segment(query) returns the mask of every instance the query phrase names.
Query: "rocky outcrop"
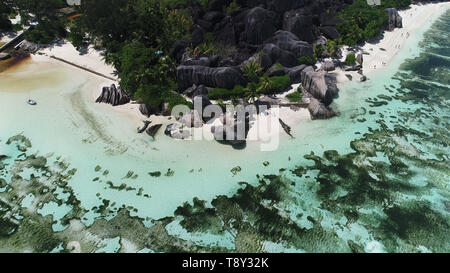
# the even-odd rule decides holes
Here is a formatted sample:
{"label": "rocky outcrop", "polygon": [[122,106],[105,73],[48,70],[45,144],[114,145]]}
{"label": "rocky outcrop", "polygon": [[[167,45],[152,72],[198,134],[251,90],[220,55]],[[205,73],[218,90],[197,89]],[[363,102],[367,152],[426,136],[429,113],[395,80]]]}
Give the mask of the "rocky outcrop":
{"label": "rocky outcrop", "polygon": [[177,79],[179,87],[183,90],[194,85],[204,85],[210,87],[219,87],[228,89],[232,89],[236,85],[240,85],[245,86],[247,83],[239,70],[228,67],[223,67],[213,68],[201,66],[186,66],[182,65],[177,68]]}
{"label": "rocky outcrop", "polygon": [[162,126],[162,124],[157,124],[155,125],[154,125],[150,127],[146,130],[146,133],[153,138],[155,138],[155,136],[158,132]]}
{"label": "rocky outcrop", "polygon": [[328,71],[326,72],[333,71],[335,70],[335,65],[333,61],[325,61],[322,65],[322,67],[321,67],[323,71]]}
{"label": "rocky outcrop", "polygon": [[169,116],[171,115],[171,111],[168,106],[168,103],[162,103],[161,105],[157,106],[152,106],[144,104],[141,104],[139,107],[139,111],[140,111],[142,115],[149,117],[152,115],[157,115],[157,116],[161,115],[165,116]]}
{"label": "rocky outcrop", "polygon": [[221,143],[226,144],[233,146],[233,148],[238,149],[245,147],[246,143],[247,136],[250,129],[249,114],[248,112],[246,115],[241,117],[235,114],[231,117],[229,115],[220,117],[220,124],[211,127],[211,132],[214,136],[215,140]]}
{"label": "rocky outcrop", "polygon": [[313,120],[318,119],[328,119],[333,117],[337,115],[336,114],[324,104],[318,100],[314,98],[311,98],[310,101],[308,108],[309,111]]}
{"label": "rocky outcrop", "polygon": [[323,26],[319,27],[320,32],[327,38],[334,40],[336,40],[340,38],[340,34],[335,27],[331,26]]}
{"label": "rocky outcrop", "polygon": [[386,10],[388,14],[389,19],[388,20],[388,30],[391,31],[395,29],[396,28],[401,28],[403,27],[402,18],[398,12],[395,8],[388,8]]}
{"label": "rocky outcrop", "polygon": [[308,66],[304,65],[300,65],[291,68],[287,68],[285,69],[287,74],[290,78],[291,79],[291,83],[294,84],[301,83],[302,79],[301,77],[302,73],[302,71]]}
{"label": "rocky outcrop", "polygon": [[319,100],[326,105],[329,105],[332,101],[338,94],[339,90],[337,87],[335,77],[328,73],[323,71],[319,72],[314,71],[313,67],[306,67],[302,72],[302,86],[315,98]]}
{"label": "rocky outcrop", "polygon": [[167,126],[164,133],[168,136],[172,138],[182,140],[182,139],[186,139],[190,137],[190,133],[189,131],[184,129],[185,128],[184,125],[177,123],[172,123]]}
{"label": "rocky outcrop", "polygon": [[199,113],[195,110],[191,110],[190,112],[186,113],[180,118],[179,122],[189,128],[198,128],[202,127],[203,123],[202,119]]}
{"label": "rocky outcrop", "polygon": [[281,49],[289,52],[293,54],[297,58],[305,56],[306,57],[313,58],[313,46],[307,42],[300,40],[296,35],[292,33],[287,31],[279,30],[273,36],[273,37],[267,40],[266,43],[270,43],[275,45]]}
{"label": "rocky outcrop", "polygon": [[305,41],[311,43],[316,39],[313,32],[313,19],[312,15],[304,12],[301,8],[300,10],[292,10],[284,13],[283,22],[283,29],[292,33],[296,35],[300,40]]}
{"label": "rocky outcrop", "polygon": [[146,131],[148,127],[151,123],[151,121],[143,121],[144,125],[141,127],[137,129],[138,134],[140,134]]}
{"label": "rocky outcrop", "polygon": [[303,0],[281,0],[283,1],[277,0],[267,0],[266,2],[268,7],[272,10],[277,11],[275,12],[283,13],[290,10],[294,9],[298,9],[304,7],[305,5],[305,1]]}
{"label": "rocky outcrop", "polygon": [[130,98],[120,87],[118,88],[113,84],[109,87],[103,87],[101,95],[97,98],[96,103],[106,103],[115,106],[126,104],[130,102]]}
{"label": "rocky outcrop", "polygon": [[265,68],[271,67],[274,64],[280,64],[285,67],[293,67],[299,64],[299,63],[295,55],[289,51],[283,50],[274,44],[270,43],[269,43],[265,45],[264,46],[262,50],[263,54],[261,57],[261,66]]}
{"label": "rocky outcrop", "polygon": [[193,86],[187,89],[185,93],[188,96],[194,98],[192,97],[203,96],[207,96],[211,88],[209,88],[204,85],[196,86],[198,85],[193,85]]}
{"label": "rocky outcrop", "polygon": [[253,45],[258,45],[260,44],[272,36],[276,30],[275,21],[275,14],[263,8],[259,7],[256,7],[248,11],[245,20],[245,31],[241,35],[241,40]]}
{"label": "rocky outcrop", "polygon": [[364,59],[363,54],[359,53],[356,57],[356,63],[362,66],[364,61]]}

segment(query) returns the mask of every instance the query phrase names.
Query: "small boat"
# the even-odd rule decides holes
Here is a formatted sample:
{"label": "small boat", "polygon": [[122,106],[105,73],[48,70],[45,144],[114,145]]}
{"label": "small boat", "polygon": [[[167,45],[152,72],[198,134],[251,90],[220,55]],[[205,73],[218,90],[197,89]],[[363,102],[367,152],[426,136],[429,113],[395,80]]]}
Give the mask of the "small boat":
{"label": "small boat", "polygon": [[33,100],[30,99],[26,102],[30,105],[37,105],[37,102]]}

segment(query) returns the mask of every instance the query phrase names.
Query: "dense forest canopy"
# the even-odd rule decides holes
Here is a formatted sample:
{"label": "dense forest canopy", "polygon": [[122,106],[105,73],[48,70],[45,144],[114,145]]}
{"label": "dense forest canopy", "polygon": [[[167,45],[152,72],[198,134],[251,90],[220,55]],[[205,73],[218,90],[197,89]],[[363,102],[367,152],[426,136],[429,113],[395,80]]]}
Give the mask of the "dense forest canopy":
{"label": "dense forest canopy", "polygon": [[[9,18],[11,13],[16,12],[20,14],[22,27],[37,23],[37,27],[27,32],[26,40],[42,44],[47,44],[58,38],[67,38],[77,48],[81,50],[91,44],[103,50],[106,62],[114,65],[119,74],[121,87],[139,101],[149,105],[157,105],[163,102],[189,104],[181,97],[170,91],[177,89],[175,72],[178,59],[170,53],[177,41],[193,41],[195,31],[193,18],[199,14],[209,10],[216,13],[218,3],[225,3],[224,13],[232,21],[240,17],[240,12],[252,8],[250,1],[236,0],[81,0],[81,6],[74,7],[80,16],[69,18],[60,15],[59,10],[67,6],[66,0],[11,0],[8,5],[3,2],[0,3],[0,29],[8,30],[12,28]],[[365,0],[345,1],[341,0],[336,14],[343,22],[336,26],[340,34],[338,39],[329,39],[326,44],[314,44],[314,58],[303,56],[297,60],[299,64],[314,64],[316,59],[337,54],[340,45],[354,45],[377,35],[386,27],[388,20],[387,7],[403,8],[411,4],[411,0],[383,0],[380,6],[370,7]],[[251,85],[247,86],[238,86],[232,90],[216,88],[212,94],[218,98],[230,98],[230,94],[243,97],[256,92],[262,94],[273,93],[275,86],[285,87],[286,78],[272,78],[262,75],[262,69],[252,62],[241,68],[243,74]],[[223,55],[231,54],[234,45],[220,44],[215,33],[209,31],[201,34],[201,43],[190,45],[191,55],[196,56],[208,56],[221,50]],[[239,50],[256,50],[256,48],[240,48]],[[313,27],[315,35],[318,29]],[[238,23],[235,28],[242,28]],[[266,2],[261,0],[254,3]],[[228,22],[225,16],[224,23]]]}

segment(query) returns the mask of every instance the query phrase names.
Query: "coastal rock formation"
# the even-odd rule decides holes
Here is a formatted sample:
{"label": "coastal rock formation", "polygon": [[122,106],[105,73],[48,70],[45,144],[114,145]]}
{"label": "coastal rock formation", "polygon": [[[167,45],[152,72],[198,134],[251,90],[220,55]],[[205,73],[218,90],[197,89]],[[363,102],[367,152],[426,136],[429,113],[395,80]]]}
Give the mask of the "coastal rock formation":
{"label": "coastal rock formation", "polygon": [[302,71],[308,66],[306,65],[301,65],[290,68],[287,68],[285,69],[287,74],[290,77],[291,81],[292,84],[296,84],[301,83],[302,79],[301,80]]}
{"label": "coastal rock formation", "polygon": [[245,41],[250,44],[257,45],[261,44],[264,41],[271,37],[276,30],[275,23],[275,15],[274,13],[260,7],[256,7],[248,11],[245,21],[245,31],[241,35],[241,40]]}
{"label": "coastal rock formation", "polygon": [[310,43],[314,41],[313,24],[312,19],[313,21],[312,15],[304,12],[301,8],[300,10],[292,10],[284,13],[283,24],[283,29],[292,33],[296,35],[300,39]]}
{"label": "coastal rock formation", "polygon": [[103,87],[101,95],[97,98],[96,103],[106,103],[115,106],[126,104],[130,102],[130,98],[129,97],[120,87],[116,88],[115,84],[113,84],[109,87]]}
{"label": "coastal rock formation", "polygon": [[322,65],[322,70],[327,71],[327,72],[335,70],[335,65],[333,61],[325,61]]}
{"label": "coastal rock formation", "polygon": [[310,103],[308,109],[310,113],[313,120],[318,119],[328,119],[337,115],[336,114],[324,104],[318,100],[314,98],[310,98]]}
{"label": "coastal rock formation", "polygon": [[319,100],[324,104],[328,105],[332,102],[333,98],[337,96],[339,89],[337,88],[336,81],[335,77],[328,73],[323,71],[319,72],[314,71],[313,67],[306,67],[302,72],[302,86],[315,98]]}
{"label": "coastal rock formation", "polygon": [[162,124],[157,124],[155,125],[154,125],[148,128],[146,131],[147,134],[152,137],[155,138],[155,136],[158,132],[162,126]]}
{"label": "coastal rock formation", "polygon": [[160,116],[160,115],[165,116],[170,116],[172,113],[169,107],[168,103],[163,103],[158,106],[152,106],[144,104],[142,104],[139,106],[139,110],[143,116],[150,117],[151,115],[155,115]]}
{"label": "coastal rock formation", "polygon": [[202,127],[203,123],[202,118],[201,118],[199,113],[195,110],[191,110],[189,113],[185,113],[180,119],[179,121],[184,125],[189,128],[198,128]]}
{"label": "coastal rock formation", "polygon": [[298,60],[297,59],[294,54],[288,51],[284,50],[283,50],[274,44],[270,43],[267,44],[262,48],[263,55],[261,56],[260,63],[263,68],[267,68],[272,66],[274,64],[280,64],[285,67],[293,67],[299,64]]}
{"label": "coastal rock formation", "polygon": [[232,89],[236,85],[241,85],[245,86],[247,82],[239,71],[235,69],[228,67],[223,67],[213,68],[201,66],[186,66],[182,65],[177,68],[177,80],[180,88],[185,89],[194,85],[204,85],[210,87],[219,87],[223,88]]}
{"label": "coastal rock formation", "polygon": [[236,149],[240,149],[246,145],[246,141],[249,130],[250,130],[249,113],[245,113],[245,117],[237,117],[240,116],[235,114],[232,116],[227,115],[222,116],[220,120],[220,124],[211,127],[211,132],[214,136],[215,140],[219,142],[224,144],[228,144],[232,146]]}
{"label": "coastal rock formation", "polygon": [[362,67],[364,60],[363,54],[359,53],[356,57],[356,60],[357,64],[361,65]]}
{"label": "coastal rock formation", "polygon": [[327,38],[334,40],[338,39],[340,38],[340,34],[335,27],[331,26],[323,26],[319,28],[320,32]]}
{"label": "coastal rock formation", "polygon": [[198,85],[193,85],[193,86],[187,89],[185,93],[187,96],[192,97],[203,96],[207,96],[211,89],[212,88],[209,88],[204,85],[196,86]]}
{"label": "coastal rock formation", "polygon": [[312,45],[307,42],[300,40],[295,34],[288,31],[279,30],[273,35],[274,36],[265,42],[270,43],[275,45],[279,48],[288,52],[292,53],[296,58],[303,57],[307,57],[312,58],[314,53]]}
{"label": "coastal rock formation", "polygon": [[189,138],[190,137],[190,133],[189,131],[184,129],[184,125],[177,123],[172,123],[167,126],[164,133],[168,136],[175,139],[180,139],[180,140]]}
{"label": "coastal rock formation", "polygon": [[388,30],[391,31],[395,29],[396,28],[401,28],[403,27],[402,18],[398,12],[395,8],[390,8],[386,9],[387,12],[389,17],[388,24]]}
{"label": "coastal rock formation", "polygon": [[138,130],[138,134],[140,134],[146,131],[148,127],[151,123],[151,121],[143,121],[144,125],[141,127],[136,130]]}

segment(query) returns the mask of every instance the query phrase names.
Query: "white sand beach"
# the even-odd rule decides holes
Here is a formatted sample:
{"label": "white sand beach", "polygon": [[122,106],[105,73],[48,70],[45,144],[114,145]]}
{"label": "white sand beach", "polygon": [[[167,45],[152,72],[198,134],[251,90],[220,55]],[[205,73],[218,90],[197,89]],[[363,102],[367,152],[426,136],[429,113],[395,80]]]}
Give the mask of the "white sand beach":
{"label": "white sand beach", "polygon": [[[374,72],[387,66],[392,62],[395,57],[403,48],[408,39],[416,32],[424,27],[428,23],[432,23],[433,20],[436,19],[448,9],[450,8],[450,2],[443,2],[439,3],[415,4],[408,9],[398,11],[403,20],[403,28],[397,28],[392,31],[385,31],[383,34],[381,39],[375,43],[369,41],[362,46],[359,53],[364,53],[363,73],[367,76]],[[362,76],[355,72],[348,72],[338,69],[334,74],[336,75],[339,83],[342,83],[350,81],[344,74],[350,74],[354,79],[358,79]],[[346,54],[346,48],[344,48],[343,60],[345,60]]]}
{"label": "white sand beach", "polygon": [[[412,34],[423,27],[427,23],[436,18],[450,7],[450,2],[443,3],[431,3],[424,5],[412,5],[410,9],[399,11],[403,19],[403,28],[385,32],[380,40],[375,43],[367,42],[361,47],[359,52],[364,52],[364,60],[363,69],[364,75],[369,75],[374,72],[387,66],[402,49],[405,44]],[[113,83],[117,85],[119,80],[114,73],[114,67],[105,63],[100,51],[96,50],[91,45],[84,54],[80,54],[72,44],[67,41],[62,42],[41,50],[36,54],[31,57],[35,60],[44,60],[48,62],[53,62],[65,65],[70,65],[54,58],[61,59],[101,74],[111,79],[104,78],[97,88],[92,90],[92,102],[99,96],[102,86],[107,86]],[[148,119],[140,113],[138,104],[132,102],[125,105],[113,107],[109,105],[98,104],[96,107],[105,108],[111,108],[127,117],[133,125],[137,127],[142,125],[142,121]],[[298,109],[294,110],[289,107],[282,107],[279,112],[279,117],[290,126],[295,127],[304,120],[310,119],[310,115],[307,109]],[[339,69],[333,72],[337,77],[338,83],[344,83],[349,81],[345,74],[352,74],[354,81],[362,77],[356,72],[346,72]],[[168,118],[151,116],[150,121],[166,124],[172,122]],[[282,99],[289,93],[293,92],[297,89],[298,85],[293,85],[293,89],[277,97]],[[1,41],[7,41],[11,38],[4,36]],[[344,48],[343,59],[346,55],[346,48]],[[251,130],[250,135],[257,134]],[[268,136],[261,136],[260,137],[265,138]],[[284,133],[281,128],[280,132]]]}

